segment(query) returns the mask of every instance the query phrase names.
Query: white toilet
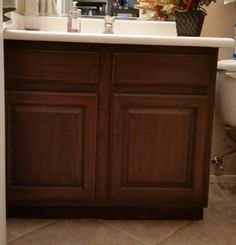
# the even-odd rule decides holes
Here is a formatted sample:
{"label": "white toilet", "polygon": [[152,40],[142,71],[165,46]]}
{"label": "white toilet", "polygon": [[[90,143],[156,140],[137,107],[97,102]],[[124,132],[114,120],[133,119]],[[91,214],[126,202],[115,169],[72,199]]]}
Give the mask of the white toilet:
{"label": "white toilet", "polygon": [[[231,127],[236,127],[236,60],[222,60],[218,62],[218,68],[216,88],[217,96],[216,96],[218,104],[220,108],[222,118],[225,125],[225,132],[228,137],[236,144],[236,140],[231,134]],[[211,162],[215,165],[216,174],[220,175],[224,169],[223,158],[236,152],[236,148],[235,148],[219,156],[215,156]]]}
{"label": "white toilet", "polygon": [[231,126],[236,127],[236,60],[222,60],[218,62],[217,87],[216,88],[218,100],[221,111],[221,114],[225,124]]}

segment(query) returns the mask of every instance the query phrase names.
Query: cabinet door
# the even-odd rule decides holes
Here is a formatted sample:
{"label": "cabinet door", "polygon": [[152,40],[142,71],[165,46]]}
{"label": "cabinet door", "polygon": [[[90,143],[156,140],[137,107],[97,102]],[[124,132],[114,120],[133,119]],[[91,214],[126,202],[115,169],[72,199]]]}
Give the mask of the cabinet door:
{"label": "cabinet door", "polygon": [[205,161],[207,133],[208,132],[209,108],[207,96],[156,95],[138,94],[114,94],[112,100],[112,128],[111,137],[112,141],[111,164],[111,173],[110,180],[112,184],[110,196],[112,200],[121,201],[130,200],[126,203],[137,205],[152,204],[158,206],[194,205],[198,206],[203,203],[207,189],[203,188],[209,165]]}
{"label": "cabinet door", "polygon": [[9,92],[6,94],[7,158],[7,196],[9,201],[20,200],[40,200],[41,203],[46,200],[60,201],[83,200],[93,200],[95,193],[95,157],[96,153],[95,146],[96,139],[97,97],[93,94],[68,94],[58,93]]}

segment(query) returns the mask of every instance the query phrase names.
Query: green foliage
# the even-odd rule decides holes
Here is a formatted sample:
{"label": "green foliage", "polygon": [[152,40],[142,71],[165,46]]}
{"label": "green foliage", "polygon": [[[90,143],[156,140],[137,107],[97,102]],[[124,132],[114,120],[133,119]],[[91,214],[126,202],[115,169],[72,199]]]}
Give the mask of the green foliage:
{"label": "green foliage", "polygon": [[166,4],[168,5],[164,5],[161,10],[161,11],[167,18],[167,20],[172,21],[176,20],[175,19],[174,13],[176,9],[176,6],[172,4]]}

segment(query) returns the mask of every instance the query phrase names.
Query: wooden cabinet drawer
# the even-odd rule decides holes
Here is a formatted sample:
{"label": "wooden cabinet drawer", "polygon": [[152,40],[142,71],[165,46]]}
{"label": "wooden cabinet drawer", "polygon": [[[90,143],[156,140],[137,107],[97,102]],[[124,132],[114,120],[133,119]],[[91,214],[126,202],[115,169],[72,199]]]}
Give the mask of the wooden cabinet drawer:
{"label": "wooden cabinet drawer", "polygon": [[125,52],[113,52],[113,84],[122,85],[159,85],[163,84],[190,85],[207,85],[213,81],[212,73],[212,68],[215,61],[212,55],[204,54],[180,54],[172,52],[168,53],[158,53],[158,51],[153,53]]}
{"label": "wooden cabinet drawer", "polygon": [[48,49],[40,49],[34,48],[27,50],[23,48],[15,52],[15,48],[6,49],[5,59],[6,73],[6,79],[8,83],[19,83],[22,81],[26,82],[47,83],[54,83],[91,84],[98,84],[99,51],[68,50],[64,50],[60,48],[52,50]]}

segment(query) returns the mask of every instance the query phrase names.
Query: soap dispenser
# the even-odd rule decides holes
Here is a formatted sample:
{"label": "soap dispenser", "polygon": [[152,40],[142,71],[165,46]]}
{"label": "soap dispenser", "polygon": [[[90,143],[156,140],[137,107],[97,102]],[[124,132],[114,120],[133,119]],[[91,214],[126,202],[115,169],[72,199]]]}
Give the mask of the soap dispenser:
{"label": "soap dispenser", "polygon": [[72,4],[71,10],[70,10],[68,14],[67,29],[68,32],[80,32],[81,30],[81,10],[76,8],[78,7],[76,6],[77,2],[75,0]]}

